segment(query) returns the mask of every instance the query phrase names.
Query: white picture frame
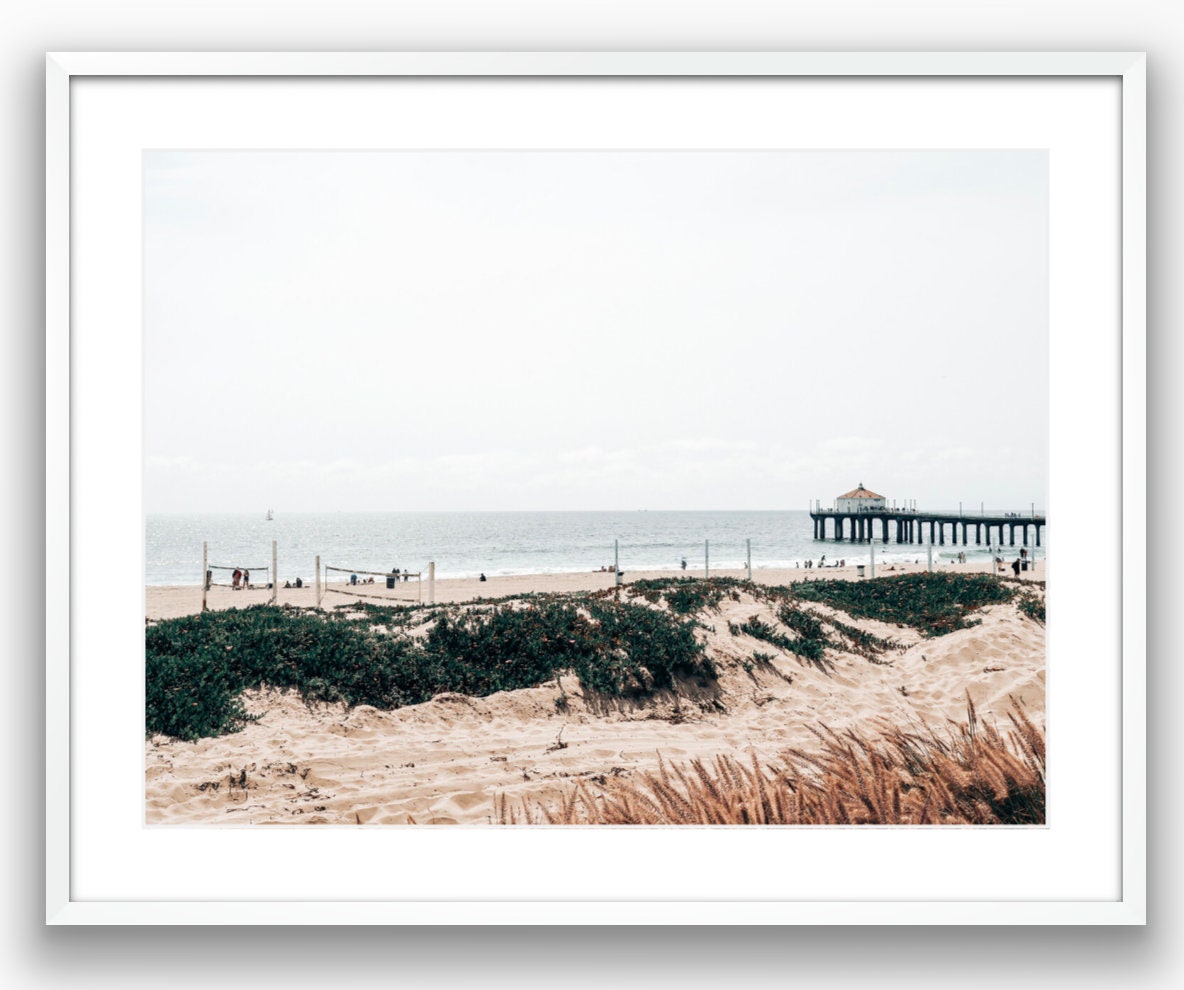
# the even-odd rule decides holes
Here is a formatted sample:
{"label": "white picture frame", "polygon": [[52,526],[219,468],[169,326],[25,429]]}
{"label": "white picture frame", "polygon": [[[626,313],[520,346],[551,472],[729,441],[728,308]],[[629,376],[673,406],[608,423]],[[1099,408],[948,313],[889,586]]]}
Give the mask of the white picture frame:
{"label": "white picture frame", "polygon": [[[70,573],[70,607],[46,613],[46,923],[71,924],[1143,924],[1146,920],[1146,712],[1145,573],[1145,59],[1141,53],[53,53],[46,57],[46,587]],[[79,688],[79,651],[90,658],[110,651],[127,674],[128,612],[89,576],[103,552],[84,508],[99,498],[88,465],[100,442],[139,448],[135,430],[98,440],[87,428],[95,407],[78,395],[95,361],[87,320],[96,308],[121,327],[104,351],[102,372],[119,407],[112,422],[136,424],[139,337],[129,295],[97,298],[90,281],[96,255],[80,233],[76,197],[93,160],[79,157],[102,109],[81,96],[85,83],[118,80],[124,127],[104,126],[112,148],[115,186],[134,188],[139,127],[151,118],[155,147],[245,147],[251,121],[227,121],[223,141],[194,140],[208,88],[216,112],[223,105],[212,84],[243,85],[245,79],[296,90],[305,81],[311,109],[276,122],[282,136],[253,146],[312,146],[318,130],[328,147],[367,122],[334,121],[321,101],[334,80],[461,79],[479,99],[498,101],[493,79],[529,83],[578,78],[594,89],[597,81],[666,80],[672,88],[717,80],[850,80],[854,86],[909,82],[905,103],[926,86],[963,80],[989,92],[991,83],[1064,82],[1064,92],[1095,80],[1118,85],[1121,227],[1100,253],[1121,266],[1112,299],[1120,300],[1121,381],[1103,387],[1102,414],[1121,420],[1112,427],[1122,458],[1098,470],[1121,515],[1121,593],[1100,607],[1111,613],[1116,657],[1104,636],[1094,648],[1100,665],[1114,676],[1115,716],[1099,735],[1115,771],[1103,794],[1120,805],[1104,833],[1116,838],[1104,851],[1085,841],[1065,862],[1079,859],[1111,875],[1104,893],[1074,888],[1064,870],[1043,892],[1034,886],[1010,896],[1006,882],[992,892],[936,897],[899,878],[875,888],[871,875],[843,877],[838,896],[799,896],[773,888],[706,889],[692,882],[635,892],[623,879],[618,897],[575,881],[548,896],[522,895],[493,870],[484,887],[450,876],[441,896],[376,889],[370,896],[318,891],[297,883],[281,889],[263,878],[223,897],[172,889],[158,867],[127,890],[83,879],[103,848],[112,860],[131,863],[127,850],[141,839],[140,765],[114,770],[121,783],[110,794],[109,835],[91,835],[94,773],[83,768],[91,737],[79,725],[107,697]],[[931,831],[918,846],[915,831],[883,829],[870,847],[865,833],[831,832],[834,848],[858,843],[868,862],[941,845],[950,863],[970,854],[965,830]],[[470,847],[472,830],[425,830],[406,854],[346,830],[325,830],[321,843],[366,847],[358,854],[446,862],[455,846]],[[800,832],[657,834],[671,850],[692,838],[707,856],[758,846],[751,862],[806,841]],[[554,860],[556,831],[512,830],[496,838],[508,857]],[[1055,398],[1065,405],[1097,392],[1107,356],[1087,356]],[[247,841],[242,830],[177,830],[178,841],[207,846],[209,856]],[[621,831],[593,839],[587,829],[562,831],[562,842],[597,843],[600,856],[637,842]],[[554,131],[566,147],[577,147],[590,123],[573,115]],[[472,140],[448,141],[449,119],[424,114],[424,133],[434,133],[440,148]],[[1057,237],[1053,236],[1053,322],[1072,266],[1058,273]],[[161,82],[185,84],[177,114],[159,112],[181,91],[138,97]],[[1050,596],[1055,582],[1076,580],[1069,548],[1060,570],[1050,561]],[[1076,714],[1066,705],[1050,717],[1050,746]],[[995,126],[985,118],[961,124],[962,145]],[[131,566],[141,545],[120,542],[109,556]],[[142,730],[122,723],[115,731],[121,753]],[[1062,509],[1065,533],[1082,523],[1054,494],[1049,507]],[[146,861],[176,861],[179,846],[145,851]],[[100,650],[94,622],[123,625]],[[1069,121],[1084,132],[1116,123],[1100,117]],[[1030,833],[998,832],[1004,846],[1028,845]],[[266,840],[292,850],[305,829]],[[1055,597],[1050,604],[1050,651],[1059,637]],[[1078,293],[1087,311],[1094,280],[1087,272]],[[1049,693],[1077,691],[1070,672],[1058,687],[1055,676]],[[818,124],[842,145],[841,120]],[[117,696],[113,703],[134,713],[140,700]],[[1059,843],[1055,817],[1041,842]],[[677,148],[679,121],[662,140]],[[722,142],[753,138],[741,128]],[[895,123],[906,133],[909,106]],[[126,271],[138,270],[138,258],[124,258]]]}

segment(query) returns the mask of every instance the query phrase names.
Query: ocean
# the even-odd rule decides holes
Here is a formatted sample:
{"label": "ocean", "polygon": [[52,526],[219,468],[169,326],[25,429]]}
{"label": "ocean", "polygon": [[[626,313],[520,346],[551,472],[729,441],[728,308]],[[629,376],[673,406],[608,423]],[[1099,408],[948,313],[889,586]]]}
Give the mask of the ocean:
{"label": "ocean", "polygon": [[[620,566],[623,572],[677,568],[685,557],[688,574],[703,574],[706,540],[711,570],[745,567],[747,541],[751,541],[752,568],[792,568],[809,560],[867,562],[869,544],[815,540],[808,511],[783,511],[710,511],[395,513],[279,513],[270,521],[263,512],[251,514],[149,514],[146,519],[145,580],[148,585],[201,585],[202,542],[207,542],[210,565],[246,566],[258,584],[271,565],[271,541],[276,541],[280,580],[311,582],[317,555],[325,565],[359,571],[424,570],[434,560],[438,578],[594,571],[614,563],[614,539],[619,543]],[[926,560],[926,546],[876,542],[876,562]],[[934,561],[948,561],[964,550],[968,560],[988,560],[987,546],[934,546]],[[1044,549],[1028,548],[1031,555],[1043,560]],[[1019,549],[1018,545],[1004,554],[1010,560]]]}

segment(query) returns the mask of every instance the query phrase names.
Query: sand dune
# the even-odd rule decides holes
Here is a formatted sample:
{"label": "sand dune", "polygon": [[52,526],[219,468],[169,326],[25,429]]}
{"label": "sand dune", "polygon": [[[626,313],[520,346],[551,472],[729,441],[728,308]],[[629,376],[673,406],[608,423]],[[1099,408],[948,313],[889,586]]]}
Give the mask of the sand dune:
{"label": "sand dune", "polygon": [[[540,687],[477,698],[445,693],[424,704],[386,712],[367,706],[307,705],[293,693],[250,692],[247,709],[264,717],[235,734],[188,744],[157,737],[146,741],[146,820],[149,825],[176,824],[484,824],[491,821],[495,794],[547,803],[582,778],[596,782],[656,767],[659,757],[675,761],[721,753],[775,756],[787,747],[811,748],[814,727],[873,729],[880,719],[899,725],[964,719],[968,692],[982,717],[1003,720],[1012,696],[1043,722],[1045,649],[1044,627],[1007,604],[981,610],[982,624],[933,639],[877,622],[843,620],[905,647],[875,663],[855,654],[829,653],[835,667],[829,674],[748,636],[730,634],[728,624],[767,614],[769,605],[742,594],[739,601],[725,600],[703,635],[722,672],[714,688],[660,695],[645,703],[618,701],[605,710],[586,697],[572,674]],[[157,614],[169,614],[178,603],[152,588]],[[778,654],[770,663],[745,669],[755,651]],[[478,587],[488,595],[509,593],[494,581]]]}

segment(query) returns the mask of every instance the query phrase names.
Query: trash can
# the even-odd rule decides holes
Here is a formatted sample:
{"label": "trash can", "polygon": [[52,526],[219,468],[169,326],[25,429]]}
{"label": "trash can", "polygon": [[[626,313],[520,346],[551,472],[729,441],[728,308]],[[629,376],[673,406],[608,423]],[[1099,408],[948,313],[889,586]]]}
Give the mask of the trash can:
{"label": "trash can", "polygon": [[1026,559],[1021,561],[1021,569],[1026,572],[1029,568],[1029,563]]}
{"label": "trash can", "polygon": [[865,578],[866,566],[868,565],[857,565],[857,578]]}
{"label": "trash can", "polygon": [[386,578],[386,589],[393,589],[395,586],[396,577],[392,574],[388,574]]}

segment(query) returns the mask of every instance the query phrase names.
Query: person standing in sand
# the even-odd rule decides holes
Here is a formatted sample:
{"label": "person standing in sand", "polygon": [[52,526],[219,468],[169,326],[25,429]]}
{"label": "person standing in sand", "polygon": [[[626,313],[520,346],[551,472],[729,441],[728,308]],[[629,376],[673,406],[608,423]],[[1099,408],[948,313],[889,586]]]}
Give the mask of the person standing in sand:
{"label": "person standing in sand", "polygon": [[242,572],[241,586],[243,590],[248,590],[250,586],[249,577],[249,571],[245,569]]}
{"label": "person standing in sand", "polygon": [[232,590],[239,590],[242,573],[237,567],[233,572],[232,577]]}

